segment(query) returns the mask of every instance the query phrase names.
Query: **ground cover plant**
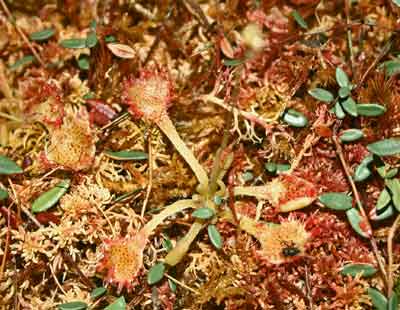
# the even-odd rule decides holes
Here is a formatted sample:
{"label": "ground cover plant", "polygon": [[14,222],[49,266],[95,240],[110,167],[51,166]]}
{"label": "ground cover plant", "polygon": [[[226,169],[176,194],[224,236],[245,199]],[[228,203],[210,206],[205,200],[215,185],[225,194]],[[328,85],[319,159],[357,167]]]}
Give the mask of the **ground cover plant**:
{"label": "ground cover plant", "polygon": [[400,2],[396,0],[174,0],[156,1],[124,0],[38,1],[0,0],[0,309],[77,309],[194,309],[379,309],[397,309],[400,292],[400,58]]}

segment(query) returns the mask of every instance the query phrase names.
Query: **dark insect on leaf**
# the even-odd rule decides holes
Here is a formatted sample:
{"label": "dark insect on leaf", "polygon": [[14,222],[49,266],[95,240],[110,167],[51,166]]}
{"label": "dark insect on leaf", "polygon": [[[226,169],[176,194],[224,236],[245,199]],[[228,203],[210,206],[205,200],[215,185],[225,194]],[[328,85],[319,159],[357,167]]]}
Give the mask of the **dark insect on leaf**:
{"label": "dark insect on leaf", "polygon": [[286,247],[282,249],[282,252],[283,256],[290,257],[295,256],[300,253],[300,250],[298,248],[294,247]]}

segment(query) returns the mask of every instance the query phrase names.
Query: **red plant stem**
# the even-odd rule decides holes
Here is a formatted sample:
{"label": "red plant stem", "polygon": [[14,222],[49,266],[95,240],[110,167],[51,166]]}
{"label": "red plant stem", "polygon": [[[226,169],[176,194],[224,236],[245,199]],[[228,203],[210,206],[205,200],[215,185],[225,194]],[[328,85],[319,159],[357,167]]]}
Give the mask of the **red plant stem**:
{"label": "red plant stem", "polygon": [[397,229],[400,223],[400,214],[399,214],[390,229],[387,240],[388,260],[388,265],[387,269],[388,275],[388,285],[387,287],[388,297],[389,299],[392,294],[393,286],[393,272],[392,268],[393,264],[393,240]]}
{"label": "red plant stem", "polygon": [[[336,148],[336,152],[338,155],[345,173],[350,184],[352,189],[352,191],[358,207],[367,225],[367,230],[372,231],[372,228],[367,215],[363,207],[360,197],[359,193],[351,175],[349,168],[343,154],[342,148],[340,143],[337,137],[336,133],[337,127],[332,138],[335,144]],[[372,234],[369,239],[381,273],[382,274],[384,283],[388,288],[388,279],[386,271],[383,263],[382,262],[383,258],[381,256],[375,239]]]}

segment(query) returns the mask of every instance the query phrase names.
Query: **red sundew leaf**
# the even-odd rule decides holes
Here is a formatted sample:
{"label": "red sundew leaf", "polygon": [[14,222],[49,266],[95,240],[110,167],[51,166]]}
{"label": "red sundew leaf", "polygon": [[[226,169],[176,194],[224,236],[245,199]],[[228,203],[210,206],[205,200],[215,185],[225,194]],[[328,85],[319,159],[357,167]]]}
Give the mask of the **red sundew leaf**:
{"label": "red sundew leaf", "polygon": [[95,99],[89,99],[85,102],[91,107],[90,116],[90,120],[96,124],[100,126],[103,126],[107,124],[113,119],[115,118],[117,114],[115,110],[108,105],[104,104],[101,100]]}
{"label": "red sundew leaf", "polygon": [[135,57],[137,55],[136,54],[135,50],[131,47],[127,45],[118,43],[111,43],[107,44],[108,49],[115,55],[115,56],[126,59],[131,59]]}
{"label": "red sundew leaf", "polygon": [[51,222],[58,225],[59,223],[60,225],[60,218],[52,212],[45,212],[47,211],[36,214],[36,218],[41,224],[45,225],[50,223]]}

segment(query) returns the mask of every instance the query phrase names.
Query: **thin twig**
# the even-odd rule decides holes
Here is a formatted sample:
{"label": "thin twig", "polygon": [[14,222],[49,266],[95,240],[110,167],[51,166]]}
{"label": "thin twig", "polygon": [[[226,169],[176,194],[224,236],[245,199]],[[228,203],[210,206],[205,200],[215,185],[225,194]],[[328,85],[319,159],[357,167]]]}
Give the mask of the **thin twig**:
{"label": "thin twig", "polygon": [[153,162],[152,149],[152,145],[151,132],[148,139],[148,160],[149,166],[148,175],[149,179],[147,187],[145,199],[142,208],[141,213],[141,217],[144,217],[149,198],[151,193],[153,180]]}
{"label": "thin twig", "polygon": [[313,310],[313,302],[311,292],[310,280],[309,277],[308,266],[305,266],[305,278],[306,294],[308,302],[309,306],[308,304],[310,310]]}
{"label": "thin twig", "polygon": [[66,292],[65,291],[59,282],[55,274],[51,264],[49,262],[49,267],[54,280],[59,289],[63,292],[64,295],[66,295]]}
{"label": "thin twig", "polygon": [[16,30],[21,37],[23,41],[27,44],[29,48],[32,52],[41,65],[41,66],[45,67],[45,64],[38,53],[33,46],[25,34],[18,26],[14,20],[15,20],[13,16],[9,10],[4,0],[0,0],[0,3],[4,11],[8,18],[10,23],[14,26]]}
{"label": "thin twig", "polygon": [[7,232],[6,236],[5,245],[4,247],[2,261],[0,269],[0,281],[2,280],[4,272],[8,254],[11,236],[11,232],[10,234],[11,228],[11,205],[8,209],[7,220]]}
{"label": "thin twig", "polygon": [[388,277],[388,285],[387,289],[388,293],[389,298],[392,294],[393,286],[393,272],[392,268],[393,264],[393,240],[397,229],[400,223],[400,214],[399,214],[390,229],[387,240],[388,260],[388,265],[387,269]]}
{"label": "thin twig", "polygon": [[199,292],[183,283],[169,275],[170,274],[165,274],[166,277],[177,284],[190,291],[196,294],[199,294]]}
{"label": "thin twig", "polygon": [[[333,136],[333,140],[335,144],[336,148],[336,152],[338,155],[342,165],[344,171],[351,186],[354,197],[357,205],[365,221],[367,228],[367,230],[372,231],[372,228],[367,215],[363,207],[360,197],[359,193],[351,175],[350,171],[344,156],[341,145],[337,137],[337,128],[336,128]],[[384,264],[382,262],[383,258],[381,256],[375,239],[371,233],[369,239],[381,273],[382,273],[383,279],[386,286],[388,285],[388,280],[387,275]]]}
{"label": "thin twig", "polygon": [[351,0],[345,0],[345,12],[346,16],[347,36],[347,41],[348,45],[350,62],[351,70],[354,74],[354,56],[353,51],[352,34],[351,27],[349,27],[350,21],[350,14]]}

